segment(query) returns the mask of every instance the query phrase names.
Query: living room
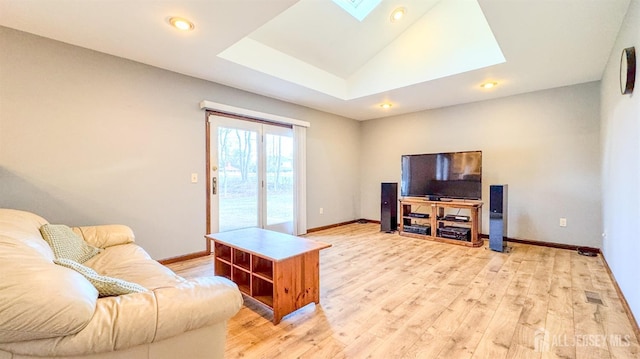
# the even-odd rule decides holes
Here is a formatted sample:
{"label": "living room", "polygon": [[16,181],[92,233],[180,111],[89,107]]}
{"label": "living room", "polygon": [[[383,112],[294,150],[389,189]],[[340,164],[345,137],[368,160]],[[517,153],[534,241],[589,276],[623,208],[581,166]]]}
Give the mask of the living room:
{"label": "living room", "polygon": [[[380,220],[380,182],[399,182],[401,154],[483,150],[483,199],[486,204],[489,184],[509,183],[509,238],[600,249],[635,318],[640,317],[640,288],[634,274],[639,270],[635,223],[640,216],[637,180],[640,170],[638,157],[640,102],[637,95],[620,95],[619,68],[621,49],[640,44],[640,1],[632,0],[599,79],[492,99],[361,121],[260,95],[5,27],[0,27],[0,207],[26,210],[39,214],[53,223],[88,225],[103,223],[124,223],[135,229],[136,241],[158,260],[197,253],[204,249],[206,186],[203,180],[191,184],[190,174],[195,172],[205,179],[205,113],[197,106],[202,99],[310,122],[307,134],[307,228],[314,229],[361,219]],[[567,227],[559,227],[558,218],[567,218]],[[489,217],[485,214],[483,226],[486,235]]]}

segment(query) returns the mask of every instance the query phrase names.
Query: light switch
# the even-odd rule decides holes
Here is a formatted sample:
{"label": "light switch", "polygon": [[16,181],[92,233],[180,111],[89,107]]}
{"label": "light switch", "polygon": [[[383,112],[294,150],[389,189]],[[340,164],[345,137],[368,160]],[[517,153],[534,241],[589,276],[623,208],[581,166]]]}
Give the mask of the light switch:
{"label": "light switch", "polygon": [[191,183],[197,183],[198,181],[198,174],[196,173],[192,173],[191,176]]}

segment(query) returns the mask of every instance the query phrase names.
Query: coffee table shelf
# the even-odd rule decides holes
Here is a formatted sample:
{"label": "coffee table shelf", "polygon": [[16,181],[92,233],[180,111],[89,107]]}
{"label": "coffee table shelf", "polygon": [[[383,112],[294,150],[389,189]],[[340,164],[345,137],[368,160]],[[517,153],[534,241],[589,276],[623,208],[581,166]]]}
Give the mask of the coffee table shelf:
{"label": "coffee table shelf", "polygon": [[215,243],[215,257],[228,263],[229,265],[231,262],[231,247],[219,243]]}
{"label": "coffee table shelf", "polygon": [[253,290],[252,297],[272,308],[273,308],[273,283],[256,276],[254,276],[253,281]]}
{"label": "coffee table shelf", "polygon": [[216,259],[215,262],[214,266],[215,274],[219,276],[222,276],[226,278],[231,280],[231,264],[221,259]]}
{"label": "coffee table shelf", "polygon": [[252,272],[257,275],[269,281],[273,281],[273,262],[269,260],[262,258],[258,256],[254,256],[253,267]]}
{"label": "coffee table shelf", "polygon": [[273,321],[277,325],[282,317],[312,302],[319,304],[319,250],[330,247],[330,244],[310,240],[303,238],[256,228],[249,228],[233,231],[211,234],[205,236],[214,242],[214,266],[216,275],[224,276],[237,284],[241,292],[268,306],[274,311]]}

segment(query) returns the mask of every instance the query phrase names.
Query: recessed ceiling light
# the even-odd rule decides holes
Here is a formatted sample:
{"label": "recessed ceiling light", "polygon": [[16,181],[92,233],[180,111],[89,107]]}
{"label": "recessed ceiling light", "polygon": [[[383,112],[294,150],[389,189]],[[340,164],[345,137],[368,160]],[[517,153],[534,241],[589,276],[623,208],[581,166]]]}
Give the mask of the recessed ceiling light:
{"label": "recessed ceiling light", "polygon": [[384,103],[379,106],[384,109],[388,109],[392,107],[392,104],[388,103]]}
{"label": "recessed ceiling light", "polygon": [[481,83],[480,87],[486,89],[490,89],[496,86],[497,86],[498,83],[496,82],[487,82],[482,84]]}
{"label": "recessed ceiling light", "polygon": [[392,11],[390,18],[391,22],[399,21],[402,17],[406,14],[407,10],[405,7],[399,7]]}
{"label": "recessed ceiling light", "polygon": [[189,31],[194,29],[194,24],[190,21],[186,19],[178,17],[172,17],[169,19],[169,23],[174,27],[180,30],[185,31]]}

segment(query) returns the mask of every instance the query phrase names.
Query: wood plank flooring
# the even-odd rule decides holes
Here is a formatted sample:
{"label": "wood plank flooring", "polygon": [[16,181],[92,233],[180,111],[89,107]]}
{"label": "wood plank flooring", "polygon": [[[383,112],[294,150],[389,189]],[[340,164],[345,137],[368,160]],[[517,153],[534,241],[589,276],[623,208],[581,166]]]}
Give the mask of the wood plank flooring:
{"label": "wood plank flooring", "polygon": [[[229,322],[226,349],[226,358],[546,358],[640,358],[640,346],[600,257],[586,257],[569,250],[510,243],[511,253],[497,253],[484,248],[471,248],[381,233],[377,224],[350,224],[313,233],[305,237],[333,244],[331,248],[321,251],[320,262],[321,305],[311,304],[285,317],[279,325],[273,326],[271,311],[252,299],[245,297],[245,306]],[[213,275],[212,257],[206,257],[167,265],[183,277]],[[594,292],[603,301],[602,305],[588,302],[585,291]]]}

